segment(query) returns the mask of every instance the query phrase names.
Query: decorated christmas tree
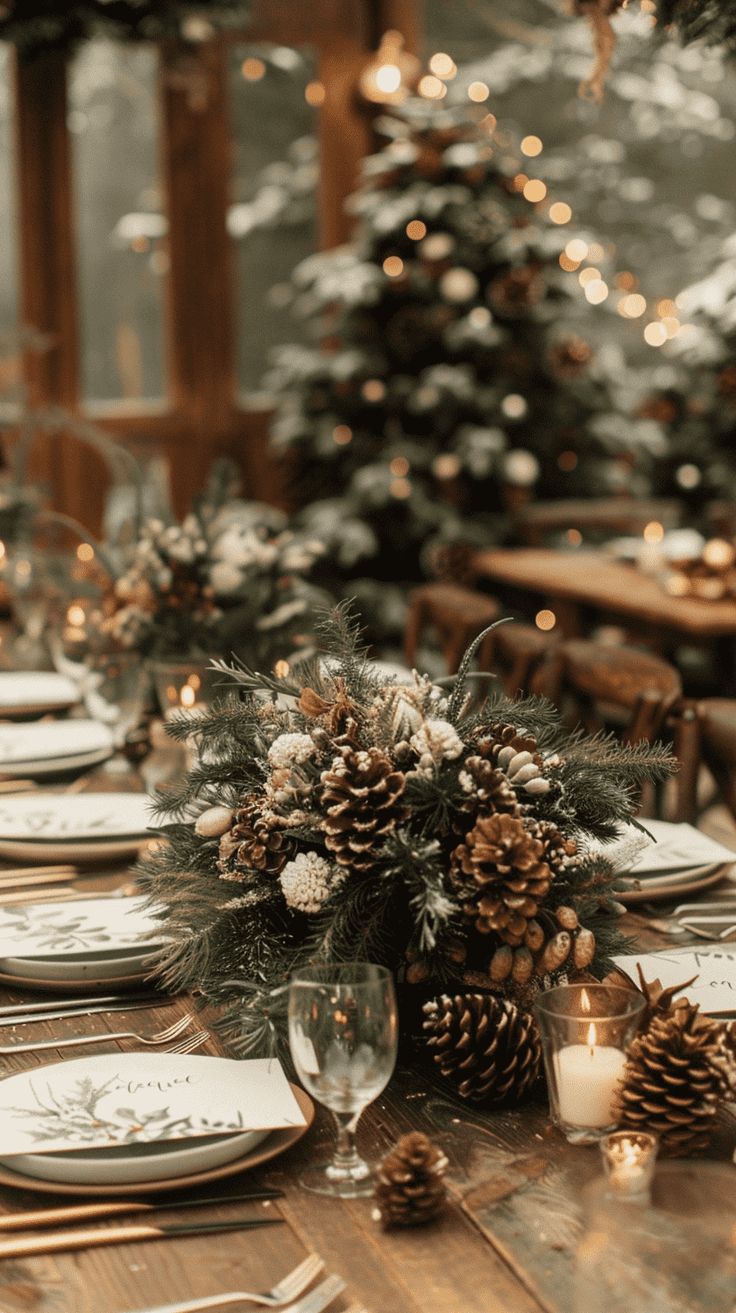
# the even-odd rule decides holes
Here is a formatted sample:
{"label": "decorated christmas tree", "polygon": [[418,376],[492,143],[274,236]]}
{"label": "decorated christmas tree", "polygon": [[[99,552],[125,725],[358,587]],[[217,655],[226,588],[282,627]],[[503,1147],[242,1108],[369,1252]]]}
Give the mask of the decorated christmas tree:
{"label": "decorated christmas tree", "polygon": [[521,159],[495,131],[495,118],[478,106],[446,108],[419,100],[378,124],[387,144],[365,163],[363,186],[351,203],[360,223],[352,246],[306,260],[295,272],[295,310],[313,321],[316,344],[281,348],[268,384],[282,399],[273,430],[276,446],[290,453],[296,489],[310,527],[335,543],[329,557],[343,573],[346,591],[355,591],[355,576],[410,580],[421,578],[432,544],[456,538],[487,542],[503,537],[507,513],[529,497],[536,484],[549,498],[646,489],[646,458],[632,451],[631,430],[617,413],[612,394],[611,361],[591,345],[587,329],[591,308],[560,266],[559,257],[570,237],[565,212],[545,207],[546,185],[522,171]]}

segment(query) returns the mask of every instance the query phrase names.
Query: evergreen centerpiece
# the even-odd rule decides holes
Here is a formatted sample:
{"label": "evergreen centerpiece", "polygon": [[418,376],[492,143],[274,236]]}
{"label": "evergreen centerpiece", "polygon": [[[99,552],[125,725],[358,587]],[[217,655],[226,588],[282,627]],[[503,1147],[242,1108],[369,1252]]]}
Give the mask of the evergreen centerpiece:
{"label": "evergreen centerpiece", "polygon": [[182,715],[170,726],[172,737],[195,740],[201,757],[179,792],[161,800],[165,840],[144,867],[152,899],[165,908],[168,943],[158,966],[167,988],[200,988],[211,1002],[230,1005],[222,1020],[230,1039],[244,1052],[267,1052],[279,1041],[289,971],[311,962],[371,960],[388,965],[423,1000],[429,992],[483,988],[522,1003],[563,973],[605,971],[616,933],[615,870],[595,849],[634,815],[636,790],[643,780],[665,776],[673,764],[662,746],[622,746],[607,737],[566,733],[554,708],[542,699],[499,699],[472,706],[467,673],[477,642],[469,649],[451,693],[417,674],[408,685],[387,678],[368,662],[349,612],[340,607],[320,629],[326,655],[300,667],[300,678],[278,678],[216,663],[233,681],[233,692],[195,722]]}
{"label": "evergreen centerpiece", "polygon": [[225,502],[219,509],[200,505],[177,524],[151,518],[143,526],[127,569],[120,575],[102,606],[107,613],[100,626],[104,639],[124,648],[135,648],[147,656],[183,658],[193,654],[208,655],[216,651],[232,652],[265,668],[311,643],[308,612],[324,596],[310,585],[306,576],[324,549],[321,543],[272,526],[282,518],[272,508]]}

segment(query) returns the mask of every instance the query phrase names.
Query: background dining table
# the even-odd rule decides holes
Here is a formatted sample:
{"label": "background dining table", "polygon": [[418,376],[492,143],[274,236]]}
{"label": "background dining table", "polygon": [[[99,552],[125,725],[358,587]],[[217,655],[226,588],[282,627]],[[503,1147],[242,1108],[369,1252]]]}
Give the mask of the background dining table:
{"label": "background dining table", "polygon": [[712,656],[718,671],[721,692],[732,693],[736,687],[736,604],[732,599],[710,600],[668,594],[658,579],[634,565],[617,560],[604,551],[585,548],[566,550],[551,548],[494,548],[474,553],[473,566],[476,576],[504,594],[535,598],[555,614],[555,631],[567,639],[589,633],[593,624],[612,621],[635,630],[638,643],[648,644],[666,656],[682,643],[698,647]]}
{"label": "background dining table", "polygon": [[[339,1313],[358,1299],[370,1313],[561,1313],[570,1306],[574,1248],[579,1231],[581,1189],[601,1173],[600,1155],[594,1147],[571,1147],[550,1122],[545,1101],[538,1100],[508,1111],[484,1110],[455,1099],[450,1086],[410,1049],[404,1054],[388,1088],[362,1116],[358,1145],[373,1161],[391,1148],[401,1133],[424,1129],[449,1157],[449,1205],[438,1219],[425,1227],[384,1231],[374,1218],[371,1200],[338,1201],[308,1193],[298,1185],[301,1169],[330,1155],[334,1135],[329,1114],[318,1108],[315,1124],[301,1142],[263,1166],[218,1183],[216,1193],[272,1186],[284,1192],[280,1199],[244,1204],[219,1204],[207,1210],[207,1218],[282,1216],[284,1225],[218,1236],[178,1237],[0,1261],[0,1313],[133,1313],[178,1300],[237,1289],[266,1289],[312,1251],[321,1254],[328,1272],[342,1275],[348,1287],[329,1308]],[[149,1014],[139,1009],[32,1025],[34,1039],[141,1027],[151,1032],[183,1015],[191,1001],[182,996],[170,1001],[164,997]],[[0,1186],[0,1213],[74,1202],[70,1198]],[[736,1147],[736,1107],[722,1117],[709,1157],[728,1162]],[[3,1076],[82,1051],[55,1051],[0,1058]],[[640,910],[625,917],[625,928],[639,935],[642,948],[666,944]],[[86,890],[109,890],[130,880],[129,868],[119,867],[76,882]],[[0,1005],[31,1000],[30,991],[2,987]],[[203,1053],[225,1053],[214,1029]],[[170,1211],[165,1221],[192,1221],[192,1211]],[[4,1042],[28,1037],[27,1029],[4,1031]],[[89,788],[111,787],[99,773],[89,778]],[[728,841],[727,834],[716,826],[712,836]],[[152,1212],[145,1221],[164,1220],[162,1213]],[[131,1043],[111,1041],[109,1052]]]}

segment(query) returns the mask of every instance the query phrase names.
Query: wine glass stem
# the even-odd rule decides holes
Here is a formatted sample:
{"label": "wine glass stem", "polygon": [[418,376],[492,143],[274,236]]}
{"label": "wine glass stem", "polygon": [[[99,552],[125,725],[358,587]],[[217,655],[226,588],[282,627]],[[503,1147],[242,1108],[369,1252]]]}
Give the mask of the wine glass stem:
{"label": "wine glass stem", "polygon": [[332,1110],[337,1128],[337,1142],[333,1160],[333,1166],[348,1171],[361,1165],[362,1161],[357,1152],[355,1140],[355,1135],[360,1112],[352,1113],[343,1113]]}

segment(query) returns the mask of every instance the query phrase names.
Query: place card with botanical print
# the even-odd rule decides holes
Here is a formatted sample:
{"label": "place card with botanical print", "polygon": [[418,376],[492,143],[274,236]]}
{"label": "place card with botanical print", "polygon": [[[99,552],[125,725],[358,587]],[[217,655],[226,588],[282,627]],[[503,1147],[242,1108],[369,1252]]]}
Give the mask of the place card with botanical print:
{"label": "place card with botanical print", "polygon": [[83,898],[55,903],[39,901],[0,907],[0,959],[10,957],[19,958],[79,956],[90,953],[105,953],[161,943],[165,936],[161,922],[146,907],[146,897],[137,895],[123,898]]}
{"label": "place card with botanical print", "polygon": [[158,1053],[114,1053],[81,1058],[26,1070],[0,1081],[0,1159],[19,1154],[146,1144],[252,1130],[304,1126],[305,1120],[281,1066],[277,1059],[236,1060],[207,1056]]}
{"label": "place card with botanical print", "polygon": [[647,981],[659,980],[664,989],[695,978],[692,984],[680,992],[692,1002],[698,1004],[702,1012],[714,1015],[730,1016],[736,1014],[736,948],[706,945],[702,948],[677,948],[649,953],[615,956],[612,961],[636,983],[640,967]]}

